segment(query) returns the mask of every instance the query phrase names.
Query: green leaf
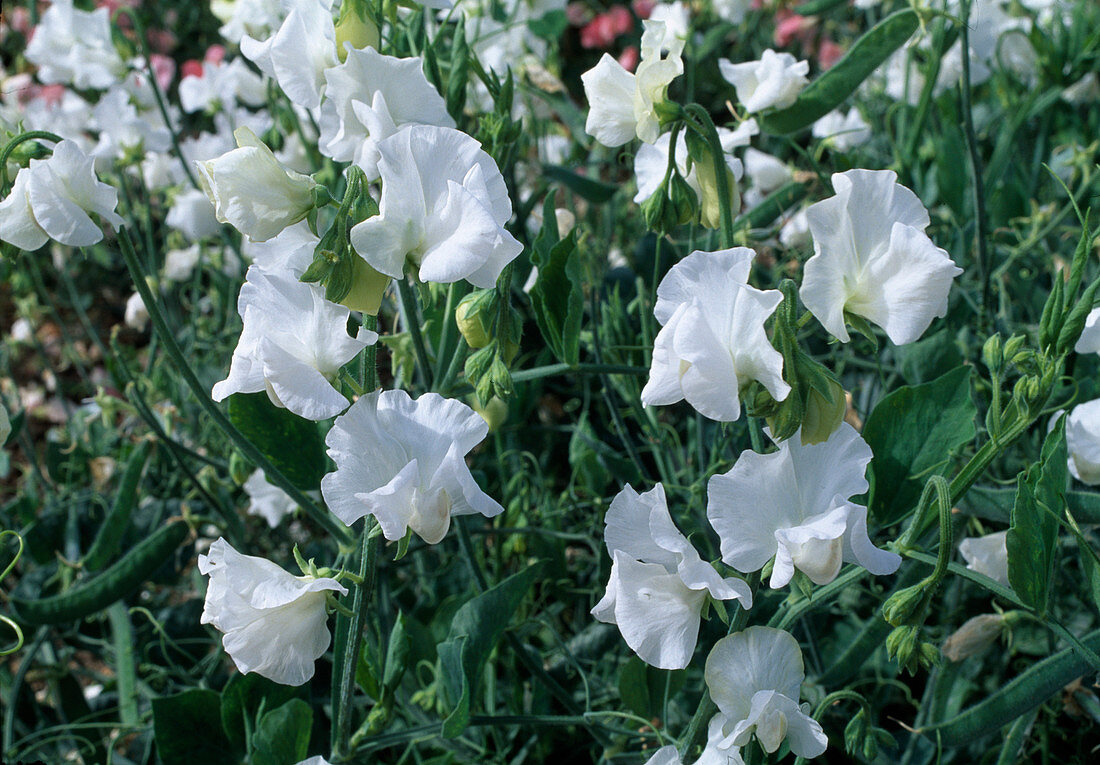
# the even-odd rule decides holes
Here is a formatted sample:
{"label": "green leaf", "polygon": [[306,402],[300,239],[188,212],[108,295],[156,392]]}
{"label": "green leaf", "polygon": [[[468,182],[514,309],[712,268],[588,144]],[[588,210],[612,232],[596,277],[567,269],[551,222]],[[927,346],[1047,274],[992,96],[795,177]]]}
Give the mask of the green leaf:
{"label": "green leaf", "polygon": [[916,12],[911,9],[903,9],[887,17],[861,37],[840,60],[805,88],[793,105],[768,115],[759,120],[761,131],[768,134],[789,134],[809,126],[818,119],[836,108],[857,89],[862,82],[896,50],[908,40],[917,29],[919,21]]}
{"label": "green leaf", "polygon": [[262,712],[273,710],[302,695],[302,688],[281,685],[254,673],[246,674],[239,673],[232,676],[223,691],[221,699],[220,726],[231,741],[243,751],[246,743],[245,727],[255,729],[257,718]]}
{"label": "green leaf", "polygon": [[970,366],[961,366],[934,380],[920,385],[902,387],[882,399],[868,418],[862,436],[872,449],[870,510],[876,521],[885,525],[898,521],[914,510],[925,482],[930,475],[944,473],[950,465],[951,451],[974,439],[977,410],[970,396]]}
{"label": "green leaf", "polygon": [[192,765],[197,762],[206,765],[237,765],[240,761],[243,750],[233,746],[221,727],[219,694],[209,689],[191,689],[180,694],[151,700],[154,722],[154,736],[160,760],[166,765]]}
{"label": "green leaf", "polygon": [[620,671],[618,687],[621,700],[628,710],[646,719],[663,719],[665,706],[666,690],[668,699],[674,697],[684,684],[686,672],[665,670],[649,666],[635,656],[631,656]]}
{"label": "green leaf", "polygon": [[546,13],[538,18],[533,19],[528,22],[528,26],[532,34],[536,36],[551,42],[557,42],[565,32],[569,25],[568,19],[564,10],[555,10]]}
{"label": "green leaf", "polygon": [[733,223],[733,230],[737,232],[747,229],[758,229],[768,227],[786,211],[803,199],[808,194],[808,185],[797,181],[791,181],[771,193],[750,210],[737,218]]}
{"label": "green leaf", "polygon": [[249,761],[253,765],[294,765],[306,759],[312,727],[313,713],[308,703],[300,699],[292,700],[264,714],[252,737],[252,750]]}
{"label": "green leaf", "polygon": [[453,706],[443,725],[443,737],[454,738],[461,734],[469,721],[474,687],[484,668],[489,656],[542,566],[540,562],[508,578],[464,604],[455,614],[446,640],[437,646],[444,688]]}
{"label": "green leaf", "polygon": [[1040,615],[1045,613],[1051,584],[1054,574],[1053,568],[1059,528],[1059,520],[1063,512],[1068,481],[1067,452],[1065,437],[1065,417],[1061,416],[1044,441],[1039,462],[1019,475],[1017,493],[1007,538],[1009,582],[1021,601],[1037,611]]}
{"label": "green leaf", "polygon": [[579,339],[583,314],[582,270],[575,231],[558,242],[555,234],[547,231],[548,227],[557,227],[551,199],[549,197],[544,207],[543,229],[536,241],[532,258],[539,269],[536,281],[530,292],[530,296],[536,319],[541,333],[555,355],[562,361],[573,366],[579,364]]}
{"label": "green leaf", "polygon": [[543,174],[549,179],[560,182],[570,190],[589,202],[600,203],[608,201],[619,190],[619,186],[598,181],[578,174],[562,166],[550,164],[543,164]]}
{"label": "green leaf", "polygon": [[[1016,488],[999,488],[980,486],[973,486],[959,503],[959,510],[968,515],[993,521],[1009,523],[1016,496]],[[1086,525],[1100,524],[1100,493],[1081,491],[1067,491],[1065,495],[1066,504],[1074,517],[1079,523]]]}
{"label": "green leaf", "polygon": [[317,489],[327,469],[324,441],[316,424],[272,404],[265,392],[249,394],[236,393],[229,398],[228,415],[233,424],[296,486],[304,491]]}

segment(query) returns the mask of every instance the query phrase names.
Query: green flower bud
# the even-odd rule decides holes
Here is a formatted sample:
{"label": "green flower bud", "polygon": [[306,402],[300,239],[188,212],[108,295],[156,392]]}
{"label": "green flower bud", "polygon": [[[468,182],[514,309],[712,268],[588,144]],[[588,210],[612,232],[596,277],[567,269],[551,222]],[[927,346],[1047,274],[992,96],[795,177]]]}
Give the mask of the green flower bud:
{"label": "green flower bud", "polygon": [[368,12],[368,3],[363,0],[344,0],[341,4],[340,14],[335,27],[335,37],[338,57],[341,62],[345,62],[347,55],[346,43],[350,43],[352,48],[358,49],[373,48],[378,49],[380,42],[380,33],[379,28]]}
{"label": "green flower bud", "polygon": [[348,290],[343,299],[338,302],[352,310],[374,315],[378,313],[384,293],[388,289],[391,279],[373,268],[364,259],[353,252],[349,252],[347,257],[352,264],[352,271]]}
{"label": "green flower bud", "polygon": [[236,485],[241,486],[247,481],[253,471],[253,467],[243,455],[238,451],[234,450],[230,455],[229,462],[229,473],[231,478]]}
{"label": "green flower bud", "polygon": [[466,295],[460,302],[455,311],[455,320],[460,332],[470,347],[476,349],[483,348],[491,342],[492,316],[496,308],[496,298],[494,290],[482,289]]}
{"label": "green flower bud", "polygon": [[[858,756],[862,754],[866,757],[865,747],[868,740],[874,741],[874,736],[869,736],[870,725],[862,707],[845,727],[844,738],[846,751],[853,756]],[[874,759],[873,755],[866,759]]]}
{"label": "green flower bud", "polygon": [[507,421],[508,414],[508,404],[498,396],[492,396],[486,404],[482,405],[476,396],[468,396],[467,401],[470,405],[488,424],[490,433],[494,432]]}
{"label": "green flower bud", "polygon": [[958,662],[982,652],[996,641],[1002,633],[1007,623],[1003,614],[983,614],[970,619],[943,642],[942,655],[952,662]]}
{"label": "green flower bud", "polygon": [[917,613],[924,603],[927,583],[923,581],[915,585],[900,590],[892,595],[882,606],[883,618],[890,624],[896,627],[900,627],[907,624]]}
{"label": "green flower bud", "polygon": [[998,374],[1003,366],[1004,359],[1001,335],[997,333],[988,338],[984,344],[982,354],[983,362],[990,371]]}
{"label": "green flower bud", "polygon": [[1024,335],[1012,335],[1004,345],[1003,358],[1009,363],[1018,364],[1017,357],[1021,352],[1031,355],[1032,351],[1023,349],[1027,339]]}
{"label": "green flower bud", "polygon": [[[715,164],[712,156],[708,150],[705,156],[695,163],[696,177],[702,191],[700,209],[700,224],[707,228],[718,229],[721,225],[722,211]],[[723,158],[724,171],[726,175],[731,210],[735,213],[740,207],[740,196],[736,179],[725,163]]]}
{"label": "green flower bud", "polygon": [[804,446],[825,442],[840,425],[843,420],[847,407],[844,390],[838,382],[830,381],[829,389],[832,401],[828,400],[816,387],[809,386],[802,420],[801,441]]}

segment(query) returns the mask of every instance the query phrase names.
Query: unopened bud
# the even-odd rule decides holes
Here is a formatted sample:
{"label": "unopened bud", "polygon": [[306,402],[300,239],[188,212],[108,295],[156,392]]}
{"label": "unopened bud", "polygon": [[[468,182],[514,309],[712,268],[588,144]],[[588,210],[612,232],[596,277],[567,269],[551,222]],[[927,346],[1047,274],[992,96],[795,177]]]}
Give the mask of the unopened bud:
{"label": "unopened bud", "polygon": [[1004,359],[1001,335],[997,333],[988,338],[984,344],[982,353],[983,361],[987,368],[994,373],[998,373],[1003,366]]}
{"label": "unopened bud", "polygon": [[802,418],[801,441],[804,446],[825,442],[842,422],[847,408],[847,403],[844,390],[839,383],[830,383],[829,388],[832,401],[828,400],[817,388],[810,386],[806,397],[805,410]]}
{"label": "unopened bud", "polygon": [[495,308],[495,293],[491,290],[484,289],[475,291],[465,296],[460,302],[455,311],[455,320],[461,334],[471,348],[477,349],[486,347],[492,339],[491,332],[492,317],[491,313]]}
{"label": "unopened bud", "polygon": [[1017,363],[1017,356],[1021,354],[1021,351],[1030,355],[1031,351],[1023,349],[1027,339],[1024,335],[1012,335],[1004,345],[1003,358],[1010,363]]}
{"label": "unopened bud", "polygon": [[353,265],[350,284],[348,291],[340,303],[351,310],[357,311],[376,316],[381,306],[381,301],[391,281],[390,277],[379,272],[367,263],[364,259],[353,252],[349,252],[347,256]]}
{"label": "unopened bud", "polygon": [[371,19],[367,10],[367,3],[363,0],[344,0],[341,4],[341,11],[335,27],[335,39],[338,57],[341,62],[345,61],[347,57],[346,44],[350,44],[353,49],[378,48],[380,43],[380,33],[378,25]]}
{"label": "unopened bud", "polygon": [[984,614],[969,619],[943,643],[941,650],[944,657],[953,662],[958,662],[982,652],[997,640],[1004,630],[1006,621],[1004,616],[1000,614]]}
{"label": "unopened bud", "polygon": [[[695,163],[696,177],[702,192],[700,203],[700,224],[707,228],[716,229],[721,228],[722,211],[721,198],[718,188],[718,178],[714,161],[712,155],[708,152],[706,157]],[[723,167],[726,177],[726,183],[731,211],[736,212],[740,207],[740,196],[736,178],[734,174],[725,163],[723,158]]]}
{"label": "unopened bud", "polygon": [[924,602],[926,585],[923,581],[915,585],[900,590],[892,595],[883,605],[882,610],[884,619],[893,626],[900,627],[910,621]]}

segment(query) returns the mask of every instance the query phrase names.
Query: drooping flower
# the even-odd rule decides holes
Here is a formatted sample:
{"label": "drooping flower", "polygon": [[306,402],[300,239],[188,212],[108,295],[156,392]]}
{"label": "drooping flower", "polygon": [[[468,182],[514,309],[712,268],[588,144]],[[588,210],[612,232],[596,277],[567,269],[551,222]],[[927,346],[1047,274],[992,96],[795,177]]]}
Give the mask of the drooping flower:
{"label": "drooping flower", "polygon": [[115,213],[118,191],[96,179],[92,158],[87,155],[72,141],[64,140],[55,146],[51,157],[45,160],[31,159],[28,167],[19,170],[9,196],[0,203],[0,239],[27,251],[37,250],[51,238],[68,246],[89,246],[103,239],[102,230],[87,213],[95,213],[115,228],[123,224],[122,218]]}
{"label": "drooping flower", "polygon": [[830,112],[813,123],[812,134],[837,150],[843,152],[847,151],[866,142],[871,136],[870,126],[863,118],[858,109],[853,107],[845,114],[837,110]]}
{"label": "drooping flower", "polygon": [[336,470],[322,478],[321,488],[326,504],[348,526],[369,514],[375,516],[387,540],[401,540],[410,529],[431,545],[444,538],[453,516],[478,513],[492,518],[504,509],[476,485],[464,456],[486,437],[489,428],[483,418],[462,402],[428,392],[414,400],[403,389],[370,393],[359,398],[346,413],[337,418],[327,436],[328,454],[336,464]]}
{"label": "drooping flower", "polygon": [[802,656],[797,641],[785,631],[762,626],[754,626],[719,640],[706,660],[705,679],[712,698],[725,718],[720,728],[729,744],[740,747],[748,744],[754,734],[766,753],[775,753],[785,738],[789,743],[791,751],[799,757],[812,758],[821,755],[827,747],[827,739],[819,723],[807,714],[808,706],[800,707],[799,702],[804,674]]}
{"label": "drooping flower", "polygon": [[901,563],[900,555],[874,547],[867,533],[867,508],[851,502],[851,497],[867,491],[868,485],[864,473],[873,456],[870,448],[849,424],[843,423],[825,442],[804,446],[798,434],[780,443],[777,451],[765,455],[746,449],[728,473],[712,476],[708,483],[708,518],[720,537],[722,560],[740,572],[755,572],[775,557],[769,586],[779,588],[790,582],[797,568],[818,586],[833,581],[844,561],[855,562],[877,576],[895,572]]}
{"label": "drooping flower", "polygon": [[763,53],[760,60],[735,64],[727,59],[720,59],[719,68],[722,75],[735,88],[738,99],[749,113],[756,113],[772,107],[781,109],[793,104],[802,90],[809,82],[806,76],[810,68],[807,61],[798,61],[789,53],[778,53],[768,48]]}
{"label": "drooping flower", "polygon": [[213,203],[218,221],[231,224],[253,241],[262,242],[275,236],[288,226],[302,220],[314,208],[313,192],[316,182],[308,176],[286,169],[263,142],[248,127],[240,127],[233,133],[239,147],[215,159],[195,163],[203,189]]}
{"label": "drooping flower", "polygon": [[378,214],[352,227],[350,234],[351,245],[374,269],[393,278],[402,278],[407,260],[417,267],[420,280],[447,283],[465,279],[477,287],[492,288],[505,265],[519,255],[523,246],[503,227],[513,213],[504,180],[493,159],[480,148],[479,142],[459,131],[439,126],[413,125],[378,143],[382,191]]}
{"label": "drooping flower", "polygon": [[378,340],[375,333],[361,329],[357,338],[348,337],[346,329],[350,312],[347,308],[324,300],[322,288],[301,282],[289,273],[269,273],[254,266],[249,268],[237,303],[244,326],[226,379],[214,385],[211,396],[217,402],[233,394],[266,391],[273,402],[309,420],[321,420],[333,417],[348,406],[348,401],[331,383],[341,368],[366,346]]}
{"label": "drooping flower", "polygon": [[26,59],[38,67],[37,76],[42,83],[63,83],[78,89],[106,89],[120,80],[125,72],[125,66],[113,44],[108,8],[100,7],[90,12],[74,9],[72,0],[54,0],[42,16],[25,50]]}
{"label": "drooping flower", "polygon": [[249,498],[248,514],[262,517],[271,528],[276,528],[284,517],[292,513],[297,507],[297,503],[282,489],[268,482],[262,469],[256,469],[244,483],[243,487]]}
{"label": "drooping flower", "polygon": [[747,280],[755,254],[750,248],[739,247],[711,253],[695,251],[671,268],[658,287],[654,315],[663,326],[655,340],[650,375],[641,395],[643,405],[667,405],[686,399],[698,412],[718,421],[735,421],[740,415],[739,389],[753,380],[759,381],[778,402],[785,399],[791,388],[782,378],[783,360],[781,354],[770,345],[763,325],[783,298],[777,290],[761,291],[748,285]]}
{"label": "drooping flower", "polygon": [[1005,586],[1010,587],[1008,575],[1007,531],[999,531],[979,537],[970,537],[962,541],[959,545],[959,552],[967,564],[968,569],[985,575]]}
{"label": "drooping flower", "polygon": [[806,306],[831,334],[846,343],[849,339],[844,313],[860,316],[881,327],[896,346],[913,342],[925,331],[934,318],[946,315],[952,280],[962,272],[943,249],[937,247],[923,231],[931,223],[927,211],[913,192],[897,183],[894,171],[853,170],[831,176],[836,195],[811,205],[806,212],[816,252],[805,264],[800,296]]}
{"label": "drooping flower", "polygon": [[350,49],[344,64],[326,70],[324,74],[327,84],[326,97],[321,109],[319,147],[324,154],[340,162],[353,162],[365,171],[368,180],[378,179],[379,143],[407,125],[424,124],[455,128],[455,122],[446,110],[446,103],[424,74],[422,58],[417,57],[404,59],[383,55],[371,48],[360,50]]}
{"label": "drooping flower", "polygon": [[267,559],[241,554],[220,537],[211,546],[208,553],[198,557],[199,572],[210,577],[201,623],[211,624],[223,633],[223,646],[241,673],[255,673],[281,684],[295,686],[304,684],[314,675],[316,661],[328,647],[331,638],[326,621],[326,591],[347,594],[346,588],[332,578],[295,577]]}
{"label": "drooping flower", "polygon": [[710,564],[703,561],[693,546],[676,527],[670,516],[663,486],[659,484],[639,496],[629,484],[616,496],[606,514],[605,544],[614,561],[605,595],[591,611],[597,620],[617,625],[627,643],[644,662],[665,669],[681,669],[687,666],[695,649],[702,607],[707,596],[717,600],[737,599],[745,609],[752,606],[752,592],[744,581],[733,577],[722,579]]}
{"label": "drooping flower", "polygon": [[654,143],[660,135],[660,120],[655,107],[664,102],[668,85],[683,72],[682,52],[685,43],[681,38],[668,34],[664,22],[645,20],[641,43],[641,58],[635,73],[629,72],[606,52],[594,68],[581,76],[589,106],[585,130],[604,146],[619,147],[637,137],[647,143]]}
{"label": "drooping flower", "polygon": [[1073,477],[1085,484],[1094,485],[1100,484],[1100,398],[1075,406],[1066,419],[1066,442],[1068,453],[1068,468]]}
{"label": "drooping flower", "polygon": [[242,36],[240,44],[242,54],[254,62],[262,71],[275,79],[291,101],[307,110],[319,107],[324,83],[324,71],[338,64],[335,25],[331,9],[332,0],[291,0],[289,12],[278,30],[263,43],[247,35]]}

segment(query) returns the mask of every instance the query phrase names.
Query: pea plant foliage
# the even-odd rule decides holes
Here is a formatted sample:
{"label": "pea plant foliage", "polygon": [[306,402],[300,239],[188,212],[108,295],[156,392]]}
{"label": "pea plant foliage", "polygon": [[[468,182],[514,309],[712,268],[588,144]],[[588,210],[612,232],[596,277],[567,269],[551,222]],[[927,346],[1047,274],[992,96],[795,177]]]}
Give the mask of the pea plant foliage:
{"label": "pea plant foliage", "polygon": [[947,763],[1096,762],[1100,737],[1100,215],[1100,6],[1089,0],[459,0],[12,0],[0,16],[0,755],[4,762],[314,765],[348,763],[560,763],[747,765],[786,762]]}

